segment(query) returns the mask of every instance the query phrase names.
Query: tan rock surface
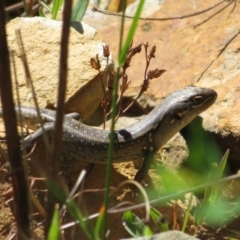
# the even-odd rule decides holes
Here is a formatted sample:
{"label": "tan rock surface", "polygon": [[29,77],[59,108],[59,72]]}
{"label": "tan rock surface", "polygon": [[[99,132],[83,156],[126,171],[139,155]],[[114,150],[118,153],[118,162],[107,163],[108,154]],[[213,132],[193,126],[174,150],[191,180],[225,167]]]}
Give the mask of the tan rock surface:
{"label": "tan rock surface", "polygon": [[[47,107],[55,108],[58,88],[59,68],[59,60],[60,42],[62,23],[58,21],[49,20],[39,17],[33,18],[17,18],[11,21],[7,26],[8,42],[10,49],[14,50],[18,81],[19,85],[18,88],[20,93],[22,105],[30,106],[34,106],[31,90],[27,87],[25,74],[22,63],[20,59],[20,55],[19,48],[16,41],[15,29],[20,28],[29,67],[35,89],[39,102],[39,106],[43,108]],[[104,44],[95,29],[84,24],[74,24],[79,28],[80,32],[76,31],[72,26],[70,30],[68,68],[68,81],[66,93],[66,112],[79,112],[83,120],[91,116],[96,109],[103,96],[102,86],[98,72],[90,67],[90,58],[95,57],[98,53],[103,71],[106,68],[112,68],[111,55],[108,66],[106,60],[102,53],[102,47]],[[103,74],[103,81],[106,82],[106,76]]]}
{"label": "tan rock surface", "polygon": [[[204,128],[211,132],[220,147],[223,155],[227,148],[230,148],[229,162],[233,171],[237,171],[240,167],[239,133],[240,127],[240,107],[238,99],[240,95],[239,86],[240,69],[239,32],[239,19],[240,9],[238,5],[233,9],[233,4],[217,14],[218,11],[231,2],[224,2],[210,11],[193,17],[167,21],[139,21],[138,28],[134,37],[134,44],[146,42],[157,47],[156,58],[152,63],[150,69],[158,67],[167,70],[160,79],[154,79],[147,92],[159,100],[171,92],[191,84],[196,84],[205,87],[209,87],[215,89],[219,95],[217,102],[209,110],[202,114]],[[161,8],[151,15],[146,17],[158,18],[180,16],[203,10],[213,6],[217,2],[211,1],[187,2],[183,0],[178,1],[170,0],[163,3]],[[142,52],[142,57],[136,56],[129,71],[129,80],[131,80],[131,87],[127,94],[130,96],[135,96],[139,90],[141,84],[145,64],[144,53]],[[115,26],[99,28],[99,31],[105,42],[109,42],[110,48],[115,59],[118,51],[118,40],[112,41],[119,38],[119,19],[112,17],[112,22],[116,21]],[[130,24],[128,21],[125,28],[125,32],[129,30]]]}
{"label": "tan rock surface", "polygon": [[[219,10],[221,6],[216,9],[201,15],[181,20],[174,20],[163,22],[159,22],[141,21],[135,37],[135,43],[144,42],[148,41],[152,45],[157,45],[157,58],[151,68],[159,67],[168,70],[160,80],[154,80],[149,88],[148,93],[159,99],[171,92],[175,90],[190,84],[195,83],[199,80],[199,85],[216,89],[219,95],[217,102],[212,108],[202,115],[204,118],[203,125],[215,134],[218,141],[221,145],[223,151],[229,146],[231,149],[230,160],[235,159],[239,162],[239,144],[238,140],[239,136],[239,108],[238,104],[239,94],[239,82],[238,78],[239,74],[239,6],[237,6],[232,13],[229,7],[198,27],[194,27],[199,24]],[[164,1],[162,8],[153,15],[155,17],[178,16],[197,11],[208,7],[216,3],[212,1],[188,2],[181,0],[176,3],[174,0]],[[109,21],[110,25],[100,31],[106,43],[110,44],[110,48],[114,53],[116,59],[117,54],[119,26],[114,24],[114,18],[109,16]],[[86,182],[87,189],[95,189],[102,188],[104,185],[106,166],[95,166],[88,178]],[[134,95],[138,90],[141,83],[142,73],[139,71],[144,69],[144,56],[132,63],[133,67],[129,72],[131,76],[132,83],[129,95]],[[110,239],[117,239],[128,236],[121,223],[121,214],[116,215],[111,215],[109,219]],[[102,200],[102,192],[99,193],[91,192],[86,197],[86,204],[91,213],[97,212],[101,206]],[[133,201],[129,192],[126,192],[116,198],[111,198],[111,206],[115,206],[120,200]],[[113,170],[111,186],[115,186],[126,177]],[[125,163],[122,169],[128,176],[132,177],[137,170],[133,170],[131,163]],[[70,170],[67,176],[71,179],[72,175],[78,175],[81,167],[77,165],[69,166]],[[212,239],[223,239],[230,236],[228,231],[222,233],[222,236]],[[83,239],[82,235],[77,232],[76,234]],[[217,230],[213,230],[212,232],[213,236]],[[42,164],[42,158],[38,159]],[[172,216],[173,211],[168,214]],[[228,4],[228,1],[222,4]]]}

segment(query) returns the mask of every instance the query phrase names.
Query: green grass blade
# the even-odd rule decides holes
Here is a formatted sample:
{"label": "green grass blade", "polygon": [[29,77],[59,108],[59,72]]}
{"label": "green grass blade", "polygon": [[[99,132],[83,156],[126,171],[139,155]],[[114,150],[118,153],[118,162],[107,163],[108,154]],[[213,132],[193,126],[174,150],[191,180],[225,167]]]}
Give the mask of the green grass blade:
{"label": "green grass blade", "polygon": [[152,207],[150,209],[150,214],[151,218],[155,224],[155,225],[160,232],[167,231],[169,230],[169,228],[168,224],[165,219],[163,215],[156,209]]}
{"label": "green grass blade", "polygon": [[100,236],[103,224],[104,218],[104,206],[102,206],[101,210],[100,208],[100,213],[97,219],[97,222],[94,229],[94,235],[96,240],[100,239]]}
{"label": "green grass blade", "polygon": [[50,228],[49,230],[47,239],[50,240],[57,239],[55,240],[59,239],[59,208],[60,207],[56,206],[54,212],[53,217]]}
{"label": "green grass blade", "polygon": [[22,0],[24,6],[24,10],[27,16],[29,16],[28,10],[28,6],[26,0]]}
{"label": "green grass blade", "polygon": [[[217,180],[221,178],[225,169],[227,161],[229,154],[229,148],[224,155],[216,170],[217,171],[215,175],[216,175],[214,180]],[[216,201],[219,193],[219,188],[217,185],[216,187],[212,187],[212,190],[209,198],[209,202],[212,204],[215,204]]]}
{"label": "green grass blade", "polygon": [[[107,211],[109,203],[109,190],[111,175],[113,152],[113,148],[115,133],[114,135],[115,118],[117,110],[117,104],[116,106],[118,95],[118,83],[120,76],[120,64],[117,65],[119,66],[117,69],[114,80],[114,89],[112,99],[111,110],[112,108],[111,120],[110,135],[109,137],[110,141],[108,149],[108,155],[107,166],[106,175],[105,186],[106,190],[104,196],[104,207],[105,205],[103,216],[103,224],[102,239],[105,239],[105,235],[107,228]],[[131,40],[135,31],[140,13],[141,12],[144,1],[145,0],[141,0],[139,4],[137,12],[135,17],[133,21],[136,24],[133,24],[132,25],[127,38]],[[124,55],[122,52],[122,44],[124,21],[124,13],[126,4],[126,0],[124,0],[123,2],[122,0],[123,11],[123,15],[121,25],[121,32],[119,42],[119,54],[118,59],[121,59],[119,55],[122,55],[122,59],[125,59],[126,52],[126,50]],[[126,41],[125,45],[127,51],[129,44],[130,46],[130,41]],[[136,27],[134,29],[133,25]]]}
{"label": "green grass blade", "polygon": [[141,14],[145,0],[140,0],[137,10],[135,15],[130,29],[127,37],[123,47],[121,50],[120,54],[118,58],[119,67],[120,66],[122,66],[124,62],[127,51],[130,44],[132,40],[136,30],[139,18]]}
{"label": "green grass blade", "polygon": [[44,8],[50,13],[52,13],[52,9],[44,2],[43,1],[39,1],[39,4]]}
{"label": "green grass blade", "polygon": [[81,21],[84,16],[87,9],[88,3],[89,5],[89,0],[76,0],[74,5],[72,11],[71,21],[76,21],[81,22]]}
{"label": "green grass blade", "polygon": [[219,174],[219,178],[222,176],[225,169],[226,165],[230,150],[228,149],[224,155],[220,163],[219,164],[219,168],[218,166],[219,170],[218,172]]}
{"label": "green grass blade", "polygon": [[185,214],[184,220],[182,228],[182,232],[185,232],[186,226],[187,228],[187,224],[190,214],[190,210],[192,209],[193,195],[192,193],[191,193],[189,202],[186,213]]}
{"label": "green grass blade", "polygon": [[95,240],[94,235],[93,227],[91,223],[92,222],[86,221],[84,219],[84,215],[82,214],[74,200],[73,200],[66,195],[66,193],[50,180],[48,179],[46,182],[47,185],[50,190],[54,193],[55,197],[59,200],[61,204],[65,204],[68,212],[77,222],[78,220],[79,225],[89,240]]}
{"label": "green grass blade", "polygon": [[45,13],[44,15],[43,8],[41,7],[39,7],[39,16],[42,17],[46,18]]}
{"label": "green grass blade", "polygon": [[63,0],[54,0],[53,4],[52,13],[51,11],[52,16],[51,19],[54,20],[56,19],[57,15],[58,12],[62,5]]}

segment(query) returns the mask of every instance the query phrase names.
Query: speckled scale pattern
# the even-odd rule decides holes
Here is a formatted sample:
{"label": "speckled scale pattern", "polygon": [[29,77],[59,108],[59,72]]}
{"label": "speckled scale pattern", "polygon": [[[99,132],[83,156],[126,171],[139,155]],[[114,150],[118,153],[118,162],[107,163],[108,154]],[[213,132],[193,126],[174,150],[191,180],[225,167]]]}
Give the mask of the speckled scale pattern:
{"label": "speckled scale pattern", "polygon": [[[195,87],[191,86],[175,92],[169,95],[144,118],[138,122],[126,128],[115,131],[113,162],[121,162],[142,159],[146,162],[148,154],[156,151],[161,147],[172,137],[197,116],[211,106],[217,98],[217,94],[213,89]],[[107,151],[109,143],[109,131],[93,128],[82,123],[72,118],[72,115],[64,115],[63,138],[63,156],[74,161],[84,161],[94,163],[106,164],[107,156]],[[19,107],[15,107],[18,116],[21,114],[23,118],[23,123],[29,125],[29,128],[35,129],[39,122],[35,108],[21,106],[19,112]],[[44,128],[49,132],[54,131],[54,124],[56,112],[52,110],[44,109],[40,109],[40,113],[44,124]],[[38,129],[36,132],[24,139],[28,145],[42,138],[42,129]],[[142,167],[136,176],[140,182],[147,170]],[[2,109],[0,109],[0,117],[2,114]],[[76,118],[78,118],[78,114],[75,114]],[[150,164],[145,164],[148,168]]]}

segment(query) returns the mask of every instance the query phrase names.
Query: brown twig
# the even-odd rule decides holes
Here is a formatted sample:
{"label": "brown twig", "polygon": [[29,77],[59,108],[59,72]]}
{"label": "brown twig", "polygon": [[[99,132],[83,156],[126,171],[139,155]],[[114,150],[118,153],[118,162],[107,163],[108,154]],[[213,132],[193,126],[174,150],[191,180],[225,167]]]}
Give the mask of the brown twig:
{"label": "brown twig", "polygon": [[31,233],[29,216],[31,215],[30,206],[29,191],[26,174],[27,175],[23,161],[21,155],[18,132],[17,131],[17,121],[16,114],[14,109],[14,105],[12,91],[12,84],[11,79],[9,59],[9,55],[6,36],[5,21],[3,1],[0,1],[0,62],[0,85],[1,97],[3,109],[3,116],[6,132],[6,136],[8,148],[8,154],[11,167],[14,200],[15,200],[16,213],[17,229],[17,235],[18,239],[32,239],[32,233]]}
{"label": "brown twig", "polygon": [[[205,23],[211,19],[224,10],[232,4],[232,2],[231,0],[228,4],[215,13],[208,18],[203,21],[200,23],[194,26],[194,28],[199,27],[201,25]],[[236,0],[233,1],[236,3]]]}
{"label": "brown twig", "polygon": [[145,56],[146,64],[144,74],[144,79],[139,92],[136,98],[123,110],[122,109],[122,113],[124,113],[129,110],[129,109],[139,98],[143,93],[144,92],[148,89],[150,82],[151,79],[160,77],[166,70],[161,69],[159,70],[158,68],[154,70],[150,70],[148,71],[149,66],[152,58],[155,58],[156,46],[153,46],[148,56],[148,51],[149,44],[147,43],[145,44],[143,44],[143,45],[145,49]]}
{"label": "brown twig", "polygon": [[[121,81],[120,88],[120,92],[117,100],[118,108],[118,112],[115,118],[115,123],[121,115],[127,111],[148,88],[151,79],[157,78],[163,74],[166,71],[157,69],[147,71],[148,69],[152,58],[155,58],[156,46],[153,46],[150,51],[149,56],[147,51],[150,44],[140,44],[135,47],[132,47],[133,42],[132,41],[127,52],[126,58],[122,67],[122,70],[120,74]],[[144,72],[144,79],[139,92],[136,98],[123,110],[122,105],[123,96],[130,84],[130,80],[128,80],[128,76],[126,72],[130,65],[133,58],[136,54],[141,52],[142,45],[144,46],[145,50],[145,54],[146,64]],[[101,106],[103,107],[104,113],[103,128],[105,129],[106,122],[108,117],[112,112],[111,108],[107,113],[107,108],[110,103],[110,98],[113,88],[114,74],[109,72],[108,77],[108,89],[106,92],[103,83],[103,78],[102,81],[102,86],[104,94],[104,98],[102,101]],[[91,67],[99,71],[99,75],[101,73],[100,70],[101,66],[97,54],[96,58],[91,58]],[[109,49],[106,50],[109,52]]]}
{"label": "brown twig", "polygon": [[[25,51],[23,42],[20,29],[16,29],[15,32],[16,33],[16,37],[20,53],[20,57],[22,61],[27,82],[27,86],[30,88],[35,106],[36,106],[37,117],[38,117],[41,128],[44,129],[43,127],[43,123],[39,108],[39,104],[38,103],[37,98],[33,84],[30,72],[28,65],[27,58]],[[46,135],[45,131],[43,131],[43,140],[48,153],[50,152],[50,148],[49,141]],[[23,147],[24,149],[24,146]]]}
{"label": "brown twig", "polygon": [[[184,15],[180,16],[164,18],[146,18],[140,17],[139,20],[157,21],[166,21],[171,20],[182,19],[196,16],[202,14],[211,10],[215,8],[225,2],[227,1],[225,0],[222,1],[208,8],[197,12]],[[92,10],[94,12],[98,12],[107,15],[115,16],[120,17],[123,15],[116,13],[104,10],[97,9],[95,6]],[[129,18],[132,19],[136,17],[132,16],[124,15],[125,18]],[[231,0],[230,3],[234,2]]]}
{"label": "brown twig", "polygon": [[106,94],[106,91],[104,85],[102,77],[101,68],[101,66],[98,55],[97,53],[95,58],[91,58],[90,61],[91,67],[96,70],[98,71],[101,81],[102,89],[105,97]]}
{"label": "brown twig", "polygon": [[101,104],[101,107],[102,105],[104,111],[103,124],[103,129],[105,129],[106,125],[107,118],[111,112],[111,111],[112,110],[108,111],[108,108],[110,104],[110,102],[114,88],[114,82],[115,76],[115,72],[109,72],[107,82],[107,90],[104,98]]}
{"label": "brown twig", "polygon": [[[60,182],[59,180],[58,174],[60,171],[60,158],[62,141],[63,131],[63,121],[64,109],[65,95],[67,83],[67,69],[68,63],[67,65],[68,57],[68,42],[70,29],[70,25],[72,4],[72,0],[67,0],[69,1],[64,1],[63,22],[61,39],[60,52],[59,80],[58,93],[58,97],[56,115],[55,129],[53,137],[52,154],[51,160],[50,169],[51,176],[53,181]],[[46,226],[46,230],[45,235],[46,237],[51,224],[55,203],[56,205],[56,200],[52,193],[51,194],[49,190],[48,199],[47,213]]]}
{"label": "brown twig", "polygon": [[[10,13],[8,12],[13,12],[19,10],[19,9],[23,9],[24,5],[22,1],[21,2],[13,4],[4,8],[4,11]],[[33,4],[35,4],[39,1],[35,0],[33,2]]]}
{"label": "brown twig", "polygon": [[208,65],[201,73],[199,77],[196,81],[196,83],[200,81],[203,76],[207,71],[213,64],[223,53],[227,48],[234,40],[237,36],[238,37],[239,34],[240,36],[240,31],[238,31],[235,35],[231,37],[231,38],[224,46],[219,52],[218,54]]}
{"label": "brown twig", "polygon": [[131,82],[132,81],[128,80],[128,76],[126,72],[127,68],[129,68],[131,63],[132,59],[136,54],[141,52],[142,44],[137,45],[137,46],[132,48],[133,42],[131,42],[131,43],[128,50],[125,61],[122,67],[121,78],[122,78],[120,88],[120,93],[119,97],[117,101],[118,107],[118,113],[115,119],[116,122],[122,114],[123,113],[122,106],[123,95],[128,88]]}
{"label": "brown twig", "polygon": [[[101,64],[99,60],[98,53],[95,58],[91,58],[90,61],[91,67],[96,70],[98,71],[101,81],[102,88],[104,95],[101,105],[103,109],[104,114],[103,117],[103,129],[105,129],[107,116],[108,116],[107,111],[107,109],[109,105],[111,96],[111,92],[113,88],[113,82],[114,76],[113,78],[113,73],[111,72],[108,73],[108,77],[107,84],[108,88],[106,91],[104,84],[103,77],[103,73],[101,70]],[[103,45],[103,56],[106,57],[106,66],[108,65],[110,53],[108,45]]]}

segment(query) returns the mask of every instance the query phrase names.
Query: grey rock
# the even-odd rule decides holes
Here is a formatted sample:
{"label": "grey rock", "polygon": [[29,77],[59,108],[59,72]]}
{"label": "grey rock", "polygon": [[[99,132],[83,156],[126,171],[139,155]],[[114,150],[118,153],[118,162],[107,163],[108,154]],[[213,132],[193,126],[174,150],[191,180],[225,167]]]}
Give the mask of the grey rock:
{"label": "grey rock", "polygon": [[161,234],[156,234],[152,236],[146,237],[141,237],[131,238],[121,239],[124,240],[199,240],[199,239],[189,235],[180,231],[166,231],[168,232],[159,233]]}

